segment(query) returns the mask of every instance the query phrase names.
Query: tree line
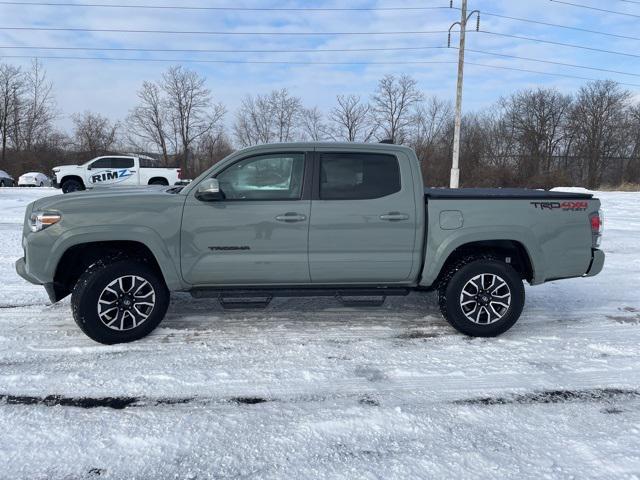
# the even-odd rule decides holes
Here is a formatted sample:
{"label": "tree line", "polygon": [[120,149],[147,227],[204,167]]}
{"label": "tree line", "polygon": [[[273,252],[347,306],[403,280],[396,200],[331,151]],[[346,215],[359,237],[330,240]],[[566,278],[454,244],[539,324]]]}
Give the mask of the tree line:
{"label": "tree line", "polygon": [[[454,123],[452,103],[419,90],[416,80],[407,75],[387,75],[380,79],[374,91],[367,97],[350,93],[338,94],[333,106],[326,111],[304,105],[302,100],[283,87],[264,94],[246,95],[235,112],[229,113],[223,103],[216,101],[203,76],[181,66],[170,67],[156,81],[144,81],[137,93],[137,103],[121,121],[113,121],[96,112],[87,111],[72,115],[73,128],[70,134],[57,130],[55,122],[62,116],[56,105],[52,86],[40,61],[34,60],[28,69],[0,63],[0,168],[17,175],[27,170],[49,171],[54,165],[81,162],[102,154],[122,152],[151,154],[166,166],[178,165],[192,178],[237,148],[266,143],[303,140],[322,141],[373,142],[385,140],[414,147],[429,186],[447,186],[449,177]],[[569,95],[552,88],[522,89],[501,98],[488,108],[464,115],[462,122],[461,151],[461,182],[463,186],[520,186],[544,188],[560,185],[577,185],[592,188],[640,183],[640,106],[629,91],[611,80],[588,82]]]}

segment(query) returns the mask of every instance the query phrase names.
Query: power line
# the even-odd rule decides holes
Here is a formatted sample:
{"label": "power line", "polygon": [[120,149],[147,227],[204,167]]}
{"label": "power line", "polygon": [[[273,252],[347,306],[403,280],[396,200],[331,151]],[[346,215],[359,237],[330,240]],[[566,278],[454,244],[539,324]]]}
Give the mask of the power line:
{"label": "power line", "polygon": [[453,61],[406,61],[360,62],[356,61],[334,62],[310,61],[272,61],[250,60],[251,61],[239,60],[181,59],[136,58],[116,57],[81,57],[73,56],[7,55],[0,55],[0,58],[30,58],[47,59],[70,60],[88,60],[111,61],[150,62],[185,63],[208,63],[231,64],[272,64],[295,65],[410,65],[433,64],[453,64],[458,63]]}
{"label": "power line", "polygon": [[39,50],[93,51],[124,51],[128,52],[187,53],[302,53],[331,52],[335,53],[342,52],[364,52],[387,51],[416,51],[432,49],[445,49],[449,48],[445,46],[386,47],[354,48],[345,49],[341,48],[329,49],[324,48],[312,49],[311,48],[305,49],[186,49],[152,48],[116,47],[88,47],[66,46],[59,47],[55,46],[24,46],[0,45],[0,49]]}
{"label": "power line", "polygon": [[[587,33],[602,35],[616,38],[634,40],[640,40],[640,37],[638,37],[623,35],[577,27],[535,20],[498,14],[489,12],[481,11],[482,16],[488,16],[518,21],[552,27],[559,28]],[[618,0],[622,2],[626,0]],[[640,3],[640,1],[636,3]]]}
{"label": "power line", "polygon": [[[359,62],[355,61],[337,62],[295,61],[225,60],[190,59],[166,59],[111,57],[88,57],[66,56],[41,56],[19,55],[0,55],[0,58],[32,58],[58,60],[105,61],[146,62],[177,63],[197,63],[230,64],[246,65],[257,64],[300,65],[359,65],[363,66],[374,65],[450,65],[458,63],[453,61],[395,61],[373,62]],[[591,81],[599,80],[591,77],[585,77],[568,74],[541,71],[511,67],[486,64],[471,62],[465,62],[465,64],[479,67],[506,70],[543,75],[577,79]],[[640,84],[626,83],[618,82],[620,85],[640,87]]]}
{"label": "power line", "polygon": [[0,27],[0,30],[21,31],[51,31],[74,32],[115,33],[139,33],[162,34],[181,34],[204,35],[271,36],[335,36],[342,35],[346,36],[387,35],[405,35],[438,34],[447,33],[447,30],[422,31],[384,31],[362,32],[285,32],[278,31],[258,32],[253,31],[249,32],[219,31],[187,31],[165,30],[114,29],[82,28],[54,27]]}
{"label": "power line", "polygon": [[404,6],[382,7],[226,7],[198,6],[160,5],[136,4],[107,4],[101,3],[33,2],[0,1],[0,5],[38,6],[57,7],[109,8],[172,10],[213,11],[272,11],[295,12],[315,12],[338,11],[419,11],[445,9],[449,10],[452,7],[446,6]]}
{"label": "power line", "polygon": [[[136,52],[161,53],[284,53],[337,53],[391,51],[417,51],[433,49],[447,49],[447,46],[383,47],[340,49],[325,49],[321,48],[315,49],[180,49],[158,48],[112,47],[86,47],[64,46],[21,46],[1,45],[0,49],[10,50],[14,49],[23,50],[101,51]],[[529,61],[567,67],[584,69],[609,73],[639,77],[640,74],[588,66],[521,56],[468,48],[467,51],[474,53]]]}
{"label": "power line", "polygon": [[561,66],[604,72],[637,77],[640,77],[640,74],[621,71],[588,66],[548,60],[513,55],[472,49],[465,49],[469,52],[482,54],[500,57],[516,59]]}
{"label": "power line", "polygon": [[632,14],[624,12],[610,10],[591,6],[580,4],[570,2],[561,0],[549,0],[552,2],[589,10],[625,16],[636,18],[640,18],[640,15],[636,14]]}
{"label": "power line", "polygon": [[484,30],[480,30],[481,33],[498,36],[530,41],[554,45],[558,46],[562,46],[585,50],[603,53],[612,54],[636,58],[640,58],[640,55],[629,53],[584,46],[582,45],[571,44],[567,43],[541,39],[532,37],[528,37]]}
{"label": "power line", "polygon": [[[568,74],[556,73],[539,71],[519,68],[485,64],[474,63],[470,62],[466,62],[467,65],[479,66],[482,67],[499,69],[515,71],[527,73],[531,73],[543,75],[554,76],[577,79],[585,80],[590,81],[596,81],[600,79],[589,77],[585,77]],[[640,87],[640,84],[616,82],[620,85]]]}

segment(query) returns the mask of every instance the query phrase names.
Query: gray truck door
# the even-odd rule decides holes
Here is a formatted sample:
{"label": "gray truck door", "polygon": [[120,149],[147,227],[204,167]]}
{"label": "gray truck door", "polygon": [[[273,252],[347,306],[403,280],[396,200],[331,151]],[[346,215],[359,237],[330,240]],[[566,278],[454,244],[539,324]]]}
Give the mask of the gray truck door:
{"label": "gray truck door", "polygon": [[295,152],[285,152],[251,156],[234,163],[216,175],[226,199],[221,201],[206,202],[195,199],[194,192],[190,193],[185,205],[182,229],[182,271],[185,281],[195,285],[229,285],[290,284],[310,282],[307,253],[310,206],[310,193],[305,194],[304,181],[307,162],[305,153]]}
{"label": "gray truck door", "polygon": [[387,283],[408,282],[412,270],[415,246],[416,220],[416,208],[409,160],[402,156],[377,153],[333,152],[319,149],[311,210],[311,220],[309,236],[309,258],[311,279],[313,283]]}

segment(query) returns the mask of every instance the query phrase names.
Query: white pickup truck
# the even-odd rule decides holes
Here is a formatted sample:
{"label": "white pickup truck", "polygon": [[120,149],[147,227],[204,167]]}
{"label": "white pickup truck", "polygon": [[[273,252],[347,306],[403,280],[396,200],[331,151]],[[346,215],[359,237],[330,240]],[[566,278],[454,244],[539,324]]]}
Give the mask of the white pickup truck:
{"label": "white pickup truck", "polygon": [[68,193],[98,187],[153,185],[175,185],[181,181],[181,168],[164,168],[158,167],[156,161],[149,157],[122,155],[109,155],[95,158],[81,165],[66,165],[53,168],[54,187],[62,189],[63,193]]}

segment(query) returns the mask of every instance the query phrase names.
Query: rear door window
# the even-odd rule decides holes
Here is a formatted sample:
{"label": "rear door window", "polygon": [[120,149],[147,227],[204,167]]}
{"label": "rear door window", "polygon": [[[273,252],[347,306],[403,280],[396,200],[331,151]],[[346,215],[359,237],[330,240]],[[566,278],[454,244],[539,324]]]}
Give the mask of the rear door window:
{"label": "rear door window", "polygon": [[130,168],[134,166],[134,158],[112,157],[106,157],[97,160],[91,164],[91,168],[94,169],[100,168],[101,169],[111,169]]}
{"label": "rear door window", "polygon": [[320,155],[320,200],[357,200],[381,198],[399,192],[401,188],[400,170],[397,158],[393,155],[383,154],[355,153],[326,153]]}

